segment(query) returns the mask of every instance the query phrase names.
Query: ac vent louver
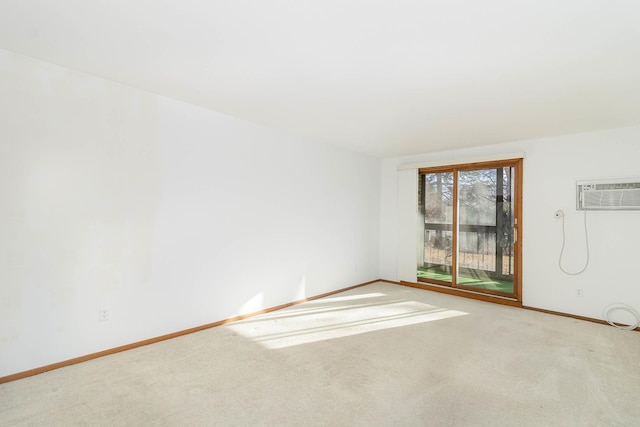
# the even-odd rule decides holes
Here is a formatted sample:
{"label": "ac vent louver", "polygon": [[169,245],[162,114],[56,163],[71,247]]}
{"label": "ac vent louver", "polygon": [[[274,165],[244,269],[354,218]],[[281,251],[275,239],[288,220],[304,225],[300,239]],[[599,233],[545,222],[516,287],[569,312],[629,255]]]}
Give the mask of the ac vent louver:
{"label": "ac vent louver", "polygon": [[577,182],[577,210],[640,210],[640,178],[635,179],[619,180],[583,181]]}

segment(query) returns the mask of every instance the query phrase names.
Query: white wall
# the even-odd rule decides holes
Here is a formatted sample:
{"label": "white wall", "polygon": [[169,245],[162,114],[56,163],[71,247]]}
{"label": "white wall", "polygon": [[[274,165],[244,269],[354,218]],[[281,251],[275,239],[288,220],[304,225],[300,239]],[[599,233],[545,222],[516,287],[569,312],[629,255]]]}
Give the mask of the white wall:
{"label": "white wall", "polygon": [[[466,159],[517,152],[525,152],[523,186],[523,303],[529,306],[601,319],[603,309],[610,303],[623,302],[640,310],[640,281],[637,271],[640,237],[640,212],[589,212],[587,217],[591,254],[591,261],[586,272],[578,276],[567,276],[559,270],[558,261],[562,240],[561,222],[552,216],[557,209],[562,209],[566,216],[567,244],[563,266],[570,271],[579,271],[585,256],[585,250],[582,213],[575,210],[575,182],[579,179],[625,177],[640,177],[640,126],[627,128],[495,145],[476,148],[383,160],[381,190],[381,209],[380,270],[382,279],[398,280],[396,255],[399,245],[397,230],[397,164],[449,160],[453,163]],[[619,312],[617,320],[635,320]],[[582,298],[575,297],[577,288],[581,288],[584,294]]]}
{"label": "white wall", "polygon": [[[378,278],[378,222],[380,160],[293,138],[260,126],[39,61],[0,50],[0,376],[7,375],[318,294]],[[98,322],[98,309],[109,308],[111,320]]]}

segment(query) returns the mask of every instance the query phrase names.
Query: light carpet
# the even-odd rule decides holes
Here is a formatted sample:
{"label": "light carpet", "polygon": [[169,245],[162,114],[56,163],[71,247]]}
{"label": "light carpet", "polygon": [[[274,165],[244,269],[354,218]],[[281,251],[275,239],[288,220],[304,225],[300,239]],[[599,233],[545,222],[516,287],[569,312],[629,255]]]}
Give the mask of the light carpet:
{"label": "light carpet", "polygon": [[0,385],[0,425],[78,425],[255,426],[589,426],[640,426],[640,334],[597,324],[380,282],[253,318]]}

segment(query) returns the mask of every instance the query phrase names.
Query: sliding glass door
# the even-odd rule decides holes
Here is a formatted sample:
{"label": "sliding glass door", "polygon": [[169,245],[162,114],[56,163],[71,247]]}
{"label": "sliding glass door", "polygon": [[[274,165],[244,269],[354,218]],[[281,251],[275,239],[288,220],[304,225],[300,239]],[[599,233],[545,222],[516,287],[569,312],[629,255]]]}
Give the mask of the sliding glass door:
{"label": "sliding glass door", "polygon": [[457,166],[449,168],[421,169],[419,177],[419,205],[421,233],[422,240],[419,245],[418,264],[418,279],[424,282],[515,298],[519,295],[519,267],[518,223],[519,213],[521,160],[509,161]]}
{"label": "sliding glass door", "polygon": [[453,228],[454,176],[453,172],[434,172],[420,175],[421,180],[419,186],[421,194],[420,201],[420,223],[424,225],[424,243],[421,247],[423,254],[422,258],[423,264],[418,266],[418,278],[428,278],[449,284],[452,282],[453,267]]}

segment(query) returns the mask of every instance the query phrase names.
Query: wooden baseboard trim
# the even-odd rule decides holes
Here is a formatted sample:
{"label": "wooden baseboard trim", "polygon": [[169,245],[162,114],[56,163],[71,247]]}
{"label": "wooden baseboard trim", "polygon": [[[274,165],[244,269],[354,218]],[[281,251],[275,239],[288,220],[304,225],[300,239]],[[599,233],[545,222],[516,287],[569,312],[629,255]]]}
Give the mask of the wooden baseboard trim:
{"label": "wooden baseboard trim", "polygon": [[[579,320],[611,326],[607,321],[599,319],[593,318],[567,313],[560,312],[539,308],[527,306],[522,306],[523,309],[534,311],[565,317],[571,318]],[[640,332],[640,327],[633,329]],[[628,326],[626,325],[620,325],[623,326]]]}
{"label": "wooden baseboard trim", "polygon": [[238,316],[199,326],[168,334],[109,349],[40,367],[2,377],[0,377],[0,384],[7,383],[57,369],[113,354],[144,346],[182,336],[223,325],[259,315],[275,311],[306,302],[322,298],[378,282],[381,280],[371,281],[310,297],[243,315]]}
{"label": "wooden baseboard trim", "polygon": [[460,290],[442,286],[428,284],[422,282],[418,283],[402,281],[399,284],[403,286],[426,290],[452,295],[477,300],[516,307],[522,307],[522,303],[520,301],[498,296],[490,296],[485,294],[477,293],[472,291]]}
{"label": "wooden baseboard trim", "polygon": [[[519,307],[528,310],[536,311],[548,314],[566,317],[610,326],[608,322],[604,320],[582,316],[561,312],[539,308],[522,305],[521,303],[515,301],[505,300],[508,302],[503,302],[504,299],[498,301],[497,298],[491,297],[477,298],[476,295],[472,296],[468,293],[463,291],[459,293],[455,290],[434,286],[430,286],[424,283],[402,282],[381,279],[378,281],[410,287],[438,292],[457,296],[461,296],[473,299],[477,299],[512,306]],[[640,327],[634,329],[634,331],[640,332]]]}
{"label": "wooden baseboard trim", "polygon": [[383,282],[392,284],[401,285],[402,285],[402,283],[398,281],[394,281],[385,279],[379,279],[378,282]]}

